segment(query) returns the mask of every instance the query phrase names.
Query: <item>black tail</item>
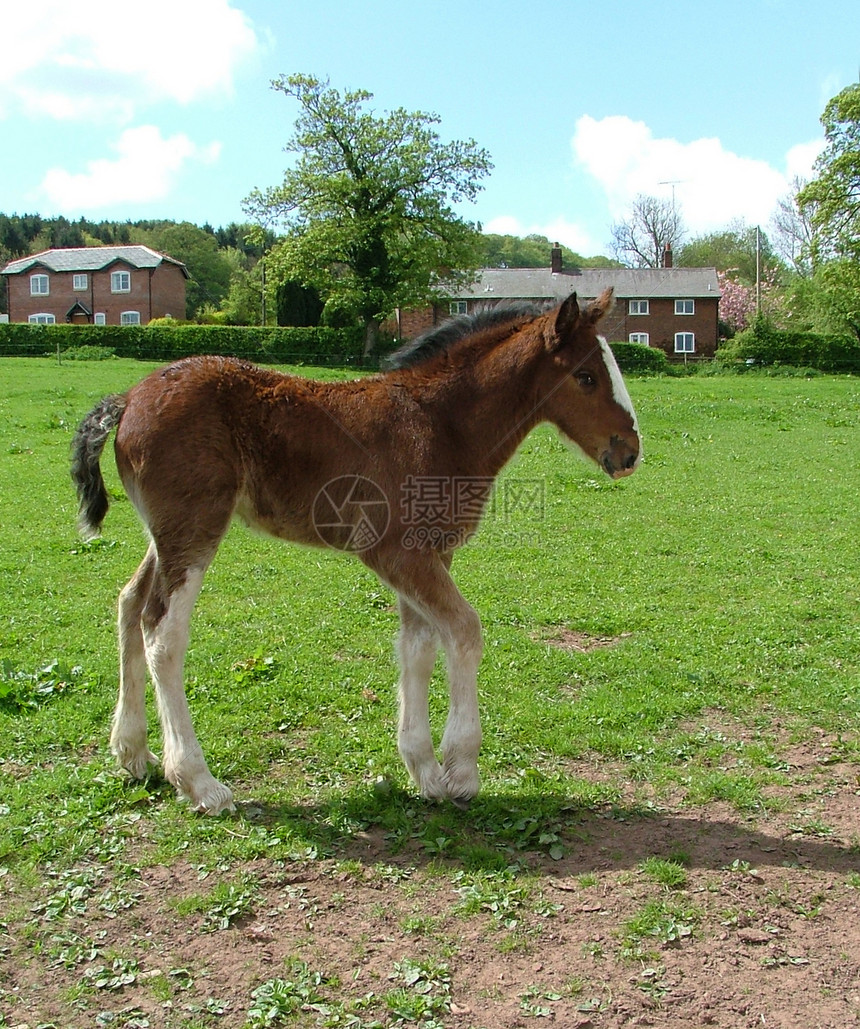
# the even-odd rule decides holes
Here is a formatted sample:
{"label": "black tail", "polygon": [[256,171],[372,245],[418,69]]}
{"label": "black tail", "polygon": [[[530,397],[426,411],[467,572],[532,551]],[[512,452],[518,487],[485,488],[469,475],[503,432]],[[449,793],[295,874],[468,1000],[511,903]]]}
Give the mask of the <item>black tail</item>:
{"label": "black tail", "polygon": [[82,421],[72,441],[71,475],[77,491],[79,502],[78,528],[84,540],[97,536],[109,506],[109,500],[100,467],[100,457],[110,432],[120,421],[126,405],[126,398],[122,395],[112,395],[103,399]]}

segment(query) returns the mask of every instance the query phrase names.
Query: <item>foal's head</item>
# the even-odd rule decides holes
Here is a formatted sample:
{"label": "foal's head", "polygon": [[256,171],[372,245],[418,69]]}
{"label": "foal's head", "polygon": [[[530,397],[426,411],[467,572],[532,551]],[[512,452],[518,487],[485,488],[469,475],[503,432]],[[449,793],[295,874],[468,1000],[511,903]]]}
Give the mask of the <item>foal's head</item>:
{"label": "foal's head", "polygon": [[544,333],[544,344],[549,357],[548,370],[541,383],[542,397],[538,398],[544,418],[557,426],[566,438],[615,479],[631,474],[639,464],[641,451],[636,415],[616,361],[605,339],[597,334],[597,325],[611,308],[613,294],[610,288],[587,307],[580,308],[575,292],[554,312],[547,316]]}

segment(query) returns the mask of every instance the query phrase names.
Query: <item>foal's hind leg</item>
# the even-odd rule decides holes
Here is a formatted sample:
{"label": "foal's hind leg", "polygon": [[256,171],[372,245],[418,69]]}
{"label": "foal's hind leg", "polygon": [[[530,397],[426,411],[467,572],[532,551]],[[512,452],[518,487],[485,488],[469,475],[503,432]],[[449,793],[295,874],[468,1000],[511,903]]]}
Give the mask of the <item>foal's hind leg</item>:
{"label": "foal's hind leg", "polygon": [[154,548],[150,547],[138,570],[120,594],[118,609],[118,627],[120,662],[120,679],[118,700],[113,719],[111,737],[111,748],[121,766],[128,770],[136,779],[145,777],[148,765],[157,763],[158,758],[148,749],[145,704],[146,661],[141,620],[144,606],[153,584],[156,561]]}
{"label": "foal's hind leg", "polygon": [[428,692],[438,647],[438,636],[432,625],[401,595],[399,602],[401,628],[398,640],[398,652],[401,674],[399,687],[400,707],[398,746],[400,754],[421,795],[430,799],[442,799],[447,795],[442,770],[436,758],[430,728],[428,704]]}
{"label": "foal's hind leg", "polygon": [[143,631],[147,661],[154,684],[164,737],[164,771],[167,778],[176,788],[180,796],[187,798],[196,812],[211,814],[234,809],[232,792],[211,775],[193,728],[183,684],[184,660],[188,645],[190,622],[193,606],[201,588],[206,565],[186,569],[183,582],[168,592],[160,568],[156,574],[156,582],[143,616]]}

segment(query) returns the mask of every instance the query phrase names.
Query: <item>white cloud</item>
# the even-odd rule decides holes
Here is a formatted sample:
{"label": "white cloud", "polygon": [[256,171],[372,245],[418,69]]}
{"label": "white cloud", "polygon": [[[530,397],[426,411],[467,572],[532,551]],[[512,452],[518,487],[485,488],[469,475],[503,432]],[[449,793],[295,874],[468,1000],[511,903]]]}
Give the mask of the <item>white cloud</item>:
{"label": "white cloud", "polygon": [[558,241],[580,255],[587,256],[595,252],[595,244],[589,233],[580,225],[559,217],[547,223],[534,223],[526,225],[518,218],[508,215],[502,215],[491,219],[481,227],[485,233],[523,237],[533,234],[545,235],[551,242]]}
{"label": "white cloud", "polygon": [[671,197],[673,192],[687,230],[694,235],[722,229],[739,219],[751,225],[768,223],[778,200],[788,192],[795,174],[808,175],[821,143],[801,144],[787,153],[785,171],[779,171],[764,161],[740,156],[724,148],[718,138],[702,138],[685,144],[671,138],[656,138],[645,123],[620,115],[599,120],[585,115],[578,120],[572,142],[576,163],[596,180],[605,193],[611,216],[616,222],[625,216],[631,202],[638,194]]}
{"label": "white cloud", "polygon": [[796,178],[808,181],[814,177],[814,163],[824,147],[825,142],[822,138],[805,144],[799,144],[791,148],[786,157],[786,173],[790,182]]}
{"label": "white cloud", "polygon": [[52,168],[46,174],[41,184],[41,192],[55,209],[67,211],[92,211],[118,204],[130,204],[160,200],[168,195],[177,177],[188,162],[212,163],[220,156],[221,143],[213,143],[201,147],[191,141],[185,134],[179,133],[164,139],[156,126],[146,125],[124,131],[115,145],[117,157],[113,159],[96,159],[88,162],[86,172],[74,173],[62,168]]}
{"label": "white cloud", "polygon": [[486,233],[504,235],[523,236],[528,234],[528,230],[524,230],[521,221],[513,216],[503,215],[494,218],[482,225],[482,231]]}
{"label": "white cloud", "polygon": [[64,119],[131,119],[140,106],[167,100],[184,104],[209,96],[230,95],[236,68],[262,46],[250,20],[228,0],[148,0],[145,5],[121,5],[112,0],[89,0],[83,5],[61,0],[40,0],[38,11],[23,4],[9,4],[2,17],[3,58],[0,64],[0,118],[13,112]]}

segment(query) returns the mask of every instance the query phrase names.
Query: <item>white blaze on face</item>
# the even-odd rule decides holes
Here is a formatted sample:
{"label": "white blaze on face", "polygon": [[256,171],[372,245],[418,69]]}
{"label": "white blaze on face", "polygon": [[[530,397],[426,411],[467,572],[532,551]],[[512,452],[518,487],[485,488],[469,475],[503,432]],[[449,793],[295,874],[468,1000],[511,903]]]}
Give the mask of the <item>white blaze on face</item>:
{"label": "white blaze on face", "polygon": [[613,392],[613,397],[617,403],[629,413],[632,419],[634,431],[638,432],[638,421],[628,392],[615,358],[605,338],[598,335],[599,342],[606,367],[609,373]]}

